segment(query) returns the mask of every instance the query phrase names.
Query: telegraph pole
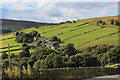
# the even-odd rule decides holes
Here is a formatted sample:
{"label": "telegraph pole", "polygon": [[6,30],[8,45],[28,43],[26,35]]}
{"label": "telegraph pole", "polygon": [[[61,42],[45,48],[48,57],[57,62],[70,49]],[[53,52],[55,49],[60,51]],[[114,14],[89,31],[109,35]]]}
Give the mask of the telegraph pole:
{"label": "telegraph pole", "polygon": [[110,54],[108,52],[108,65],[110,69]]}
{"label": "telegraph pole", "polygon": [[10,48],[8,43],[8,54],[9,66],[9,70],[10,68]]}

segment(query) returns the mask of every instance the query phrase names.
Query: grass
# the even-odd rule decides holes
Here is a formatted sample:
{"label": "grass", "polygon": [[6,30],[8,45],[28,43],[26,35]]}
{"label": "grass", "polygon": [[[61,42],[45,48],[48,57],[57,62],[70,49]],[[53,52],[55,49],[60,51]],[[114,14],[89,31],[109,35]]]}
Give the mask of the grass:
{"label": "grass", "polygon": [[[10,46],[21,45],[21,43],[17,43],[15,40],[15,38],[12,38],[12,39],[0,41],[1,43],[2,41],[2,47],[7,47],[9,43]],[[1,47],[0,46],[0,48],[1,48]]]}
{"label": "grass", "polygon": [[113,32],[117,32],[117,31],[110,28],[102,28],[104,29],[100,29],[95,31],[88,34],[84,34],[73,38],[65,41],[65,45],[69,43],[74,43],[75,47],[76,47],[88,41],[94,40],[95,38],[103,36],[109,34]]}
{"label": "grass", "polygon": [[[111,63],[110,68],[112,68],[117,64],[112,64]],[[103,67],[107,68],[110,67],[108,66],[110,65],[107,65]]]}
{"label": "grass", "polygon": [[[93,46],[97,44],[101,44],[116,45],[118,44],[118,34],[116,34],[106,37],[101,38],[97,40],[94,40],[97,38],[113,33],[118,31],[117,26],[110,25],[109,22],[110,24],[110,19],[117,19],[116,15],[115,17],[98,18],[85,19],[76,21],[76,23],[67,23],[59,25],[45,26],[37,28],[32,28],[24,29],[19,32],[22,32],[29,33],[34,30],[38,31],[41,35],[42,37],[46,37],[49,38],[55,36],[59,37],[62,41],[64,41],[63,45],[65,45],[69,43],[73,43],[77,49],[79,49],[84,48],[89,46]],[[6,39],[6,40],[0,41],[1,44],[2,42],[2,47],[7,47],[9,43],[11,45],[9,46],[22,45],[19,43],[15,42],[15,38],[9,39],[7,40],[7,38],[16,37],[12,34],[5,34],[0,36],[2,36],[2,39]],[[105,25],[106,27],[104,28],[100,28],[103,26],[99,26],[95,25],[96,23],[96,21],[94,21],[99,19],[103,19],[101,20],[106,21],[107,24]],[[80,26],[78,26],[87,22],[91,22],[88,24],[87,24]],[[20,50],[18,51],[11,51],[14,52],[16,54],[17,54],[21,51]],[[21,47],[19,46],[17,47],[10,48],[13,49],[17,49]],[[88,31],[90,32],[85,34],[83,33],[88,32]],[[7,50],[8,49],[3,49],[3,51]],[[90,41],[91,42],[87,43],[86,42]],[[84,44],[85,42],[87,44]],[[31,49],[30,51],[32,51]],[[71,31],[72,30],[74,31]],[[62,33],[64,34],[61,34]],[[59,34],[61,35],[58,35]],[[82,35],[79,35],[80,34]]]}
{"label": "grass", "polygon": [[0,39],[5,39],[13,37],[16,37],[12,34],[2,34],[4,35],[0,35],[2,38]]}

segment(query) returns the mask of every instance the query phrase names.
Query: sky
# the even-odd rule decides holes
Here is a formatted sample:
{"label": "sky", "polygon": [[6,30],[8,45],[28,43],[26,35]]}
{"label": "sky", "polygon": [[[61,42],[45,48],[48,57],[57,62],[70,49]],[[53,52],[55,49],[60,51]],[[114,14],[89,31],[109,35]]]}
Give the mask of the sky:
{"label": "sky", "polygon": [[[118,15],[118,4],[117,0],[116,2],[109,1],[111,2],[103,2],[101,1],[103,0],[98,0],[95,2],[96,1],[90,2],[85,2],[77,1],[79,2],[71,1],[67,1],[63,2],[59,1],[50,1],[52,2],[45,1],[37,2],[37,0],[33,2],[31,0],[27,2],[24,1],[26,0],[11,0],[11,2],[7,1],[9,0],[5,0],[1,3],[0,4],[0,13],[3,15],[0,15],[0,18],[5,19],[23,20],[31,21],[42,22],[53,23],[57,23],[70,20],[70,21],[75,20],[83,19],[88,18],[98,17],[109,16],[113,16]],[[102,2],[98,2],[99,1],[100,1]]]}

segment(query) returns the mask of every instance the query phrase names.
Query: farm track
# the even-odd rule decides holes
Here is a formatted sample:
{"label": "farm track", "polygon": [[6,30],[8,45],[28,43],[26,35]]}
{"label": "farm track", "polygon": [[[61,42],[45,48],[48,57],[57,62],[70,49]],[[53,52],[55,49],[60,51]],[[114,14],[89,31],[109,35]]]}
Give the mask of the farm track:
{"label": "farm track", "polygon": [[81,45],[77,46],[78,47],[79,47],[86,44],[91,42],[94,41],[95,41],[102,38],[108,37],[115,34],[119,33],[120,31],[115,32],[117,33],[113,33],[100,37],[99,37],[93,40],[86,42]]}

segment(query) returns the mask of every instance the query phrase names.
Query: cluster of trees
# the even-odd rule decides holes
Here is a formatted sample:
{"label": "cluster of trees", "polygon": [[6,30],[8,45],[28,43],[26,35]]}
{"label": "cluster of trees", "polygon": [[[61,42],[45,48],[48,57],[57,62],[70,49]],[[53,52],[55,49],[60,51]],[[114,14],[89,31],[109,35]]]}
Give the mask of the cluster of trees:
{"label": "cluster of trees", "polygon": [[29,34],[22,32],[18,33],[20,32],[16,32],[16,36],[15,41],[17,41],[19,43],[29,43],[33,41],[34,39],[34,37],[41,37],[40,33],[38,33],[38,32],[34,30],[35,31],[30,32]]}
{"label": "cluster of trees", "polygon": [[119,24],[118,20],[111,19],[110,22],[111,25],[115,25],[118,26]]}
{"label": "cluster of trees", "polygon": [[106,24],[105,21],[99,20],[97,21],[97,25],[101,24],[104,25]]}
{"label": "cluster of trees", "polygon": [[7,29],[3,29],[1,30],[0,28],[0,34],[3,34],[13,32],[11,30]]}
{"label": "cluster of trees", "polygon": [[72,21],[60,22],[60,24],[69,23],[76,23],[76,21],[74,20]]}
{"label": "cluster of trees", "polygon": [[99,61],[101,54],[104,58],[104,64],[108,64],[108,57],[110,57],[110,60],[111,64],[120,63],[120,57],[119,59],[120,55],[120,52],[119,54],[120,50],[120,46],[116,46],[110,45],[112,46],[104,45],[97,45],[95,46],[89,47],[85,49],[83,49],[83,52],[86,53],[91,54],[91,56],[96,56],[98,59]]}
{"label": "cluster of trees", "polygon": [[[25,44],[24,44],[22,49],[22,53],[21,51],[18,56],[12,55],[11,56],[11,64],[15,66],[17,66],[21,69],[23,69],[23,66],[25,66],[26,70],[28,65],[32,66],[31,67],[31,68],[36,69],[51,68],[55,68],[70,67],[89,67],[100,66],[100,60],[99,62],[100,56],[103,56],[104,58],[104,64],[108,64],[108,55],[110,58],[110,62],[111,64],[120,63],[120,45],[119,47],[117,46],[100,45],[98,45],[90,47],[80,50],[76,50],[73,44],[69,44],[65,46],[65,47],[60,50],[55,50],[49,49],[45,47],[36,47],[32,53],[29,52],[29,46]],[[8,62],[9,64],[7,57],[8,59],[8,55],[5,53],[2,54],[3,64],[3,68],[8,67]]]}
{"label": "cluster of trees", "polygon": [[[110,22],[111,25],[115,25],[118,26],[119,25],[119,21],[117,20],[111,19]],[[105,21],[99,20],[97,20],[97,25],[105,25],[106,24]]]}
{"label": "cluster of trees", "polygon": [[52,41],[54,41],[61,42],[60,38],[59,38],[55,36],[54,36],[49,39]]}

